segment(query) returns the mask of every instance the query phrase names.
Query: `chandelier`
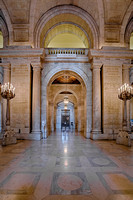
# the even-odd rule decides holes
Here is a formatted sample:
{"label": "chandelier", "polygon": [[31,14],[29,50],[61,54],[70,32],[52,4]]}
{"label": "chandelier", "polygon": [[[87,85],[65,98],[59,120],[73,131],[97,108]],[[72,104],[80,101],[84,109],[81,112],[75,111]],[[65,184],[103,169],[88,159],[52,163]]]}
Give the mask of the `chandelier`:
{"label": "chandelier", "polygon": [[126,101],[131,99],[133,96],[133,90],[132,86],[129,86],[126,82],[125,84],[121,86],[118,90],[118,98],[124,101],[124,114],[123,118],[124,116],[123,121],[123,129],[126,129],[127,125],[127,108]]}
{"label": "chandelier", "polygon": [[14,88],[12,84],[8,82],[1,86],[1,96],[5,99],[7,100],[6,116],[6,127],[4,135],[3,133],[2,145],[15,144],[16,142],[15,132],[12,129],[11,131],[10,124],[10,112],[9,101],[15,97],[15,86]]}
{"label": "chandelier", "polygon": [[[65,105],[68,104],[69,101],[68,96],[65,96],[64,99],[64,103]],[[68,80],[68,76],[64,76],[64,77],[66,80],[66,94],[67,92],[67,88]]]}
{"label": "chandelier", "polygon": [[64,110],[67,110],[67,105],[64,105]]}
{"label": "chandelier", "polygon": [[6,99],[10,99],[9,100],[15,97],[15,86],[14,88],[12,84],[8,82],[9,83],[5,83],[5,84],[1,86],[1,96]]}
{"label": "chandelier", "polygon": [[119,99],[124,100],[124,99],[129,100],[132,98],[133,94],[133,90],[132,86],[129,86],[126,82],[125,84],[121,86],[118,90],[118,95]]}
{"label": "chandelier", "polygon": [[68,104],[69,100],[67,96],[65,96],[64,99],[64,104]]}
{"label": "chandelier", "polygon": [[[64,96],[64,109],[67,109],[67,105],[69,102],[68,96]],[[68,80],[68,76],[67,75],[63,77],[66,79],[66,94],[67,92],[67,88]]]}

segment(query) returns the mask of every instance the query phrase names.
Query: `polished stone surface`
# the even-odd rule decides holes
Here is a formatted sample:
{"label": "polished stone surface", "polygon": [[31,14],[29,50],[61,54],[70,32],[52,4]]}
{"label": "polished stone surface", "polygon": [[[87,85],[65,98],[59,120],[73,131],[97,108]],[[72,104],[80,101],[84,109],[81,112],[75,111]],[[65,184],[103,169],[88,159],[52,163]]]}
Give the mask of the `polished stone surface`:
{"label": "polished stone surface", "polygon": [[17,144],[10,145],[4,147],[0,146],[0,200],[76,200],[133,200],[133,147],[128,147],[116,144],[115,141],[92,141],[74,133],[64,132],[62,133],[55,133],[48,138],[40,141],[32,141],[18,140]]}

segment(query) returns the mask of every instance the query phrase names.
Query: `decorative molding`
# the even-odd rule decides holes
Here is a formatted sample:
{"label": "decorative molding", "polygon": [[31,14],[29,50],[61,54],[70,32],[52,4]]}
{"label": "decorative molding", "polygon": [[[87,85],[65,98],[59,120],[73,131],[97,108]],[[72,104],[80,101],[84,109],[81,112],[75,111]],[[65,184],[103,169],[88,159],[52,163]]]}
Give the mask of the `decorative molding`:
{"label": "decorative molding", "polygon": [[120,30],[119,26],[115,27],[117,26],[110,27],[112,26],[107,26],[106,24],[105,29],[105,42],[111,43],[115,43],[113,42],[118,43],[119,43],[120,39]]}
{"label": "decorative molding", "polygon": [[119,58],[128,59],[132,59],[133,57],[133,52],[132,50],[128,50],[124,49],[126,50],[115,49],[111,48],[113,49],[106,49],[108,50],[102,49],[97,50],[93,49],[90,49],[90,51],[89,58],[92,59],[94,57],[104,58],[102,57],[110,58]]}
{"label": "decorative molding", "polygon": [[28,42],[29,40],[29,29],[27,28],[14,28],[13,34],[14,38],[14,41],[17,42]]}
{"label": "decorative molding", "polygon": [[44,50],[43,48],[27,49],[23,47],[22,49],[17,48],[13,49],[0,49],[0,56],[1,58],[8,57],[8,58],[11,57],[43,57],[44,55]]}

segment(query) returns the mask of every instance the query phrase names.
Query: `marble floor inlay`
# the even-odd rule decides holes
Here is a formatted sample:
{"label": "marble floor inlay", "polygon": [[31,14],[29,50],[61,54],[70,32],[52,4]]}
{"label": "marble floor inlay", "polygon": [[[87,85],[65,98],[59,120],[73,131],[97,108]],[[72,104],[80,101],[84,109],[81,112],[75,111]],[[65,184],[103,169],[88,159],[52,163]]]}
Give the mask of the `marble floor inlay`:
{"label": "marble floor inlay", "polygon": [[108,166],[113,167],[117,167],[117,165],[108,158],[104,156],[99,156],[101,157],[95,156],[93,157],[88,157],[89,162],[90,162],[93,167],[103,167]]}
{"label": "marble floor inlay", "polygon": [[53,178],[52,184],[51,186],[51,190],[50,194],[53,195],[79,195],[83,194],[86,195],[90,193],[90,189],[88,183],[88,182],[84,173],[82,172],[65,173],[55,172]]}
{"label": "marble floor inlay", "polygon": [[107,173],[109,172],[105,173],[106,172],[102,173],[99,172],[97,173],[100,179],[103,183],[107,189],[113,193],[124,194],[124,193],[127,194],[125,193],[133,194],[133,177],[131,177],[124,173],[120,172],[113,172]]}
{"label": "marble floor inlay", "polygon": [[17,144],[13,145],[9,145],[4,147],[0,146],[0,200],[133,200],[133,147],[127,147],[123,145],[117,145],[115,141],[95,141],[88,139],[86,139],[78,134],[73,132],[64,131],[51,134],[48,138],[38,141],[18,140]]}
{"label": "marble floor inlay", "polygon": [[40,174],[38,174],[27,172],[28,173],[20,172],[14,172],[12,173],[6,177],[6,178],[2,183],[1,181],[0,188],[0,193],[17,194],[32,194],[36,185],[38,182],[40,178]]}
{"label": "marble floor inlay", "polygon": [[81,167],[81,163],[79,158],[75,157],[57,157],[56,164],[58,166],[70,167],[68,166],[73,167],[71,166],[75,167]]}

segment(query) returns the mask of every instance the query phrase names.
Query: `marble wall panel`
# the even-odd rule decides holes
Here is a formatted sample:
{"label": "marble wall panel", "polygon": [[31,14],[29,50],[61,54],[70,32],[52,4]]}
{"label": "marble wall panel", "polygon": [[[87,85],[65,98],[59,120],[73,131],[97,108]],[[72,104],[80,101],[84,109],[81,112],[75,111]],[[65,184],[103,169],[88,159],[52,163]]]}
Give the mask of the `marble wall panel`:
{"label": "marble wall panel", "polygon": [[29,30],[25,28],[17,28],[19,29],[14,29],[14,41],[17,42],[27,42],[29,39]]}
{"label": "marble wall panel", "polygon": [[102,89],[103,95],[103,103],[102,107],[103,107],[102,113],[103,119],[103,130],[105,134],[108,133],[110,133],[117,132],[121,126],[122,122],[122,103],[120,99],[118,99],[118,88],[121,86],[122,82],[122,70],[121,66],[103,66],[103,75],[102,73],[103,79]]}
{"label": "marble wall panel", "polygon": [[30,129],[30,67],[27,65],[21,65],[17,64],[19,65],[12,65],[11,70],[11,81],[13,85],[16,89],[15,90],[15,98],[11,100],[11,125],[14,129],[15,127],[15,132],[25,133],[29,133]]}

